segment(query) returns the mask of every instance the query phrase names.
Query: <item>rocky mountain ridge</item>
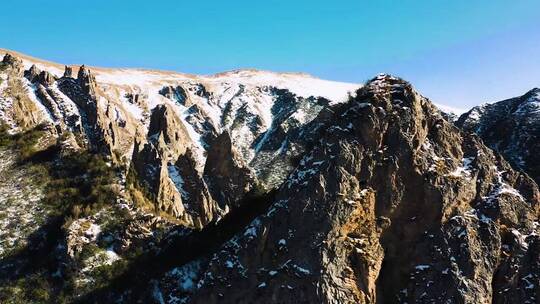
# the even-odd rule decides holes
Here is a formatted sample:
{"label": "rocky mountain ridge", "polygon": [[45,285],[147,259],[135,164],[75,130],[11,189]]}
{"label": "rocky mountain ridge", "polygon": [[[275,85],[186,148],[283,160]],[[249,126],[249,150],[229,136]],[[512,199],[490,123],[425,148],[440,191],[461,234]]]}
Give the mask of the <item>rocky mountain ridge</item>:
{"label": "rocky mountain ridge", "polygon": [[539,288],[538,223],[540,193],[535,183],[525,175],[513,171],[503,159],[484,146],[475,136],[462,132],[444,119],[431,103],[414,91],[407,82],[388,76],[380,76],[369,82],[347,103],[336,106],[320,139],[279,189],[273,204],[267,212],[259,217],[211,257],[207,267],[200,272],[199,282],[191,297],[195,303],[212,303],[224,300],[233,303],[271,303],[275,302],[328,303],[536,303]]}
{"label": "rocky mountain ridge", "polygon": [[487,145],[494,150],[500,153],[517,169],[528,173],[537,183],[540,182],[540,137],[540,89],[536,88],[531,90],[522,96],[505,100],[490,104],[486,104],[476,107],[465,113],[456,121],[457,125],[465,130],[478,134]]}
{"label": "rocky mountain ridge", "polygon": [[[47,303],[60,296],[67,302],[88,303],[254,303],[536,303],[540,292],[539,219],[540,192],[534,180],[514,169],[497,152],[491,151],[473,131],[479,131],[470,111],[454,123],[404,80],[383,73],[361,86],[318,80],[302,74],[279,74],[254,71],[235,71],[207,77],[136,70],[110,70],[66,66],[63,71],[56,65],[7,54],[0,65],[0,118],[4,124],[1,140],[7,139],[11,145],[0,144],[0,154],[23,154],[18,163],[10,159],[0,172],[10,172],[46,161],[52,180],[43,188],[32,189],[30,180],[24,182],[23,195],[38,193],[33,203],[83,200],[52,221],[31,234],[41,242],[24,250],[6,250],[0,252],[0,301],[10,301],[22,293],[25,299]],[[10,198],[0,212],[22,212]],[[2,193],[16,188],[10,178],[1,178]],[[47,291],[46,295],[33,293],[25,284]],[[510,141],[519,146],[526,137],[513,136]],[[521,103],[537,97],[532,93],[514,103]],[[32,256],[40,256],[41,266],[32,265]],[[519,110],[525,120],[533,114]]]}
{"label": "rocky mountain ridge", "polygon": [[[298,134],[303,125],[308,124],[325,105],[345,100],[349,91],[353,91],[357,85],[325,81],[299,74],[279,74],[267,72],[239,70],[207,77],[136,70],[105,71],[98,69],[97,73],[83,66],[76,68],[66,66],[62,75],[57,66],[26,58],[21,59],[8,53],[3,61],[6,90],[16,89],[21,96],[12,107],[8,93],[3,101],[0,116],[14,131],[20,128],[24,130],[42,123],[53,126],[57,135],[67,134],[72,147],[101,151],[110,156],[113,162],[132,168],[156,208],[181,220],[187,226],[199,227],[226,212],[231,202],[238,200],[256,184],[265,187],[273,187],[281,182],[291,169],[290,159],[299,153]],[[229,162],[242,171],[246,181],[234,186],[235,173],[221,182],[214,175],[205,174],[205,167],[215,167],[207,162]],[[222,197],[221,188],[232,181],[231,188],[241,188],[234,195]],[[184,190],[183,179],[193,180],[197,186]],[[209,151],[231,152],[206,159]],[[281,172],[268,172],[271,165],[283,168]],[[307,94],[319,94],[326,97],[315,97]]]}

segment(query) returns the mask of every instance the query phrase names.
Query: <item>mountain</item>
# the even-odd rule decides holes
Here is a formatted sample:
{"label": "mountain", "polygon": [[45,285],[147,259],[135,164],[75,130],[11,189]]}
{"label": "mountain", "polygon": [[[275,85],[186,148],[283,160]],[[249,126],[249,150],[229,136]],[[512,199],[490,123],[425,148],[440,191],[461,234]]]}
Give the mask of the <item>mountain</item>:
{"label": "mountain", "polygon": [[209,76],[199,76],[157,71],[62,66],[10,52],[0,64],[0,173],[0,237],[0,298],[1,302],[148,303],[415,303],[534,303],[540,290],[539,191],[534,180],[514,169],[497,153],[485,146],[479,137],[456,127],[450,118],[404,80],[383,73],[362,86],[321,80],[302,74],[240,70]]}
{"label": "mountain", "polygon": [[467,131],[476,133],[489,147],[503,155],[517,170],[521,170],[528,173],[537,183],[540,182],[540,132],[540,89],[536,88],[531,90],[522,96],[505,100],[490,104],[486,104],[476,107],[465,113],[456,121],[457,126]]}
{"label": "mountain", "polygon": [[[57,65],[25,57],[19,58],[9,55],[4,60],[3,87],[2,92],[20,97],[13,101],[8,97],[4,98],[0,110],[0,116],[14,130],[22,130],[45,123],[55,130],[55,135],[74,134],[77,140],[71,140],[72,147],[101,151],[111,156],[113,163],[133,166],[132,172],[142,179],[160,210],[184,221],[186,225],[199,227],[225,212],[228,207],[224,200],[236,200],[256,182],[269,187],[277,185],[291,169],[288,159],[302,151],[296,142],[300,129],[311,121],[325,105],[346,100],[348,92],[354,91],[359,85],[324,81],[302,74],[281,74],[251,70],[240,70],[209,76],[199,76],[143,70],[108,70],[66,66],[64,71]],[[227,182],[227,175],[222,181],[203,178],[206,161],[233,161],[238,168],[245,167],[246,182],[233,187],[244,188],[234,197],[225,199],[212,185]],[[231,149],[235,151],[235,160],[206,158],[210,150]],[[196,189],[182,183],[183,173],[198,178]],[[217,138],[225,131],[230,139]],[[283,169],[268,172],[270,165]],[[189,207],[183,202],[193,197]]]}
{"label": "mountain", "polygon": [[539,287],[538,224],[539,196],[538,187],[530,178],[515,171],[499,156],[486,147],[475,136],[464,133],[445,120],[431,103],[413,90],[410,84],[390,76],[380,76],[365,84],[349,102],[337,105],[327,114],[320,115],[317,119],[325,128],[311,151],[305,154],[297,167],[280,187],[269,210],[257,218],[243,231],[231,239],[205,261],[197,260],[172,271],[168,275],[196,272],[191,278],[199,282],[196,287],[179,289],[190,292],[195,303],[212,303],[216,302],[247,303],[299,302],[304,303],[494,303],[535,302]]}

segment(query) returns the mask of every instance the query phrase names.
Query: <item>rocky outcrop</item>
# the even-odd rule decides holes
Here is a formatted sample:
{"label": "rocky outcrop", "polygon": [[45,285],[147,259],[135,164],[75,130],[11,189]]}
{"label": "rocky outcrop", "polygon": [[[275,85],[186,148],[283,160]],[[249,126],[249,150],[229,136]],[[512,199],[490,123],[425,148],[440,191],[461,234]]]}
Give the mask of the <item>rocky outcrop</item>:
{"label": "rocky outcrop", "polygon": [[11,71],[11,73],[17,76],[22,76],[24,73],[24,68],[22,60],[8,53],[6,53],[3,58],[2,63],[2,64],[5,68],[9,68]]}
{"label": "rocky outcrop", "polygon": [[161,152],[165,154],[163,158],[168,158],[180,155],[185,153],[186,148],[190,146],[190,138],[188,132],[178,116],[174,111],[170,105],[159,105],[151,111],[152,112],[148,129],[148,138],[155,139],[158,137],[162,137],[163,141],[163,145],[161,147]]}
{"label": "rocky outcrop", "polygon": [[83,65],[79,68],[79,69],[77,77],[77,80],[84,94],[94,97],[96,94],[96,90],[97,86],[96,81],[94,76],[90,71],[90,70]]}
{"label": "rocky outcrop", "polygon": [[66,65],[64,69],[64,72],[63,77],[68,78],[72,78],[73,76],[73,68],[69,66]]}
{"label": "rocky outcrop", "polygon": [[87,114],[88,122],[89,124],[94,125],[96,120],[96,98],[95,94],[94,78],[90,71],[84,67],[79,68],[79,76],[77,79],[69,78],[61,78],[58,84],[59,89],[77,105],[77,107]]}
{"label": "rocky outcrop", "polygon": [[57,79],[56,77],[47,71],[41,71],[34,65],[32,65],[29,70],[24,71],[24,76],[32,83],[38,83],[46,87],[47,87],[53,84]]}
{"label": "rocky outcrop", "polygon": [[[305,98],[294,94],[288,90],[262,86],[255,91],[248,91],[244,85],[232,86],[227,92],[227,97],[220,100],[215,98],[215,93],[210,93],[211,88],[197,82],[190,82],[181,86],[167,86],[160,89],[160,94],[174,102],[174,108],[179,109],[186,129],[190,128],[201,137],[194,143],[207,151],[201,156],[200,149],[193,149],[194,158],[205,163],[204,177],[213,200],[219,202],[220,208],[230,208],[258,183],[269,189],[279,186],[296,165],[299,156],[308,149],[310,141],[320,130],[320,125],[313,119],[328,106],[330,101],[324,98],[316,97]],[[160,121],[151,117],[149,130],[164,128],[156,125],[168,120]],[[224,108],[215,110],[216,104]],[[177,147],[173,143],[166,146]],[[266,106],[271,101],[271,106]],[[157,115],[158,111],[151,115]]]}
{"label": "rocky outcrop", "polygon": [[256,185],[256,178],[249,169],[245,166],[232,145],[230,136],[228,132],[224,132],[217,137],[211,145],[209,149],[204,171],[205,178],[209,186],[210,192],[221,208],[225,208],[236,207],[238,202]]}
{"label": "rocky outcrop", "polygon": [[100,89],[92,72],[84,66],[79,68],[77,79],[71,78],[72,68],[67,66],[63,77],[58,78],[48,70],[41,70],[34,64],[24,72],[23,61],[8,53],[2,64],[1,76],[4,83],[0,90],[5,97],[0,104],[0,116],[3,122],[15,128],[28,129],[42,123],[50,124],[55,126],[54,130],[59,134],[75,133],[78,140],[77,146],[84,147],[91,150],[107,153],[115,163],[126,162],[126,157],[130,156],[136,130],[140,125],[121,104],[121,100],[116,99]]}
{"label": "rocky outcrop", "polygon": [[158,92],[165,97],[175,101],[182,105],[187,106],[191,106],[191,104],[185,102],[188,100],[188,96],[185,90],[180,86],[175,87],[171,86],[165,86]]}
{"label": "rocky outcrop", "polygon": [[303,98],[295,95],[287,90],[271,89],[272,93],[276,95],[276,101],[271,109],[273,121],[270,127],[264,132],[259,134],[253,144],[255,155],[250,159],[249,166],[255,171],[258,178],[267,188],[278,187],[294,169],[298,164],[299,157],[311,148],[312,144],[320,135],[325,120],[329,118],[327,114],[332,112],[329,106],[329,100],[315,97]]}
{"label": "rocky outcrop", "polygon": [[35,82],[35,81],[41,72],[36,66],[37,65],[32,65],[29,70],[28,70],[24,72],[24,76],[31,82]]}
{"label": "rocky outcrop", "polygon": [[173,178],[176,182],[176,187],[182,196],[183,200],[193,219],[195,227],[202,228],[211,221],[223,215],[225,211],[220,209],[211,195],[207,185],[204,180],[202,175],[197,168],[198,164],[192,151],[188,149],[185,154],[180,156],[169,172],[173,174]]}
{"label": "rocky outcrop", "polygon": [[56,77],[47,71],[42,71],[38,76],[36,80],[36,81],[44,86],[49,86],[53,84],[56,80]]}
{"label": "rocky outcrop", "polygon": [[146,144],[143,140],[135,144],[132,161],[132,165],[137,174],[149,188],[150,192],[156,194],[155,203],[157,208],[182,219],[187,226],[200,228],[215,218],[220,212],[210,195],[200,172],[199,165],[193,154],[190,139],[190,135],[174,110],[168,105],[160,105],[153,109],[149,125]]}
{"label": "rocky outcrop", "polygon": [[52,98],[57,100],[59,105],[64,105],[72,103],[76,106],[76,111],[81,114],[76,116],[70,115],[63,115],[71,119],[64,118],[63,120],[71,121],[80,119],[80,123],[81,127],[75,130],[82,133],[90,150],[98,151],[109,154],[114,163],[126,162],[125,158],[130,156],[135,137],[136,130],[140,127],[136,121],[126,112],[124,108],[118,105],[118,101],[111,98],[98,87],[95,77],[90,70],[83,65],[79,69],[77,79],[67,77],[70,73],[71,68],[67,67],[63,77],[57,80],[59,90],[61,94],[66,96],[69,100],[66,100],[57,94]]}
{"label": "rocky outcrop", "polygon": [[538,183],[540,182],[540,89],[536,88],[519,97],[476,107],[465,113],[457,120],[456,125],[468,132],[476,133],[489,147],[503,155],[510,163],[515,168],[523,171],[527,173]]}
{"label": "rocky outcrop", "polygon": [[272,303],[276,302],[335,303],[447,303],[487,303],[534,302],[540,289],[538,268],[538,223],[540,194],[535,183],[525,175],[513,171],[503,159],[482,144],[477,137],[461,132],[444,118],[429,101],[416,93],[408,83],[385,74],[370,81],[349,103],[333,107],[333,119],[323,127],[325,131],[282,186],[272,207],[226,244],[211,258],[191,296],[193,303]]}
{"label": "rocky outcrop", "polygon": [[27,84],[26,79],[23,78],[24,68],[22,60],[7,53],[0,64],[0,71],[4,73],[0,79],[0,119],[2,124],[6,124],[13,128],[21,130],[27,130],[35,127],[43,123],[48,123],[48,113],[39,107],[29,96],[33,88]]}

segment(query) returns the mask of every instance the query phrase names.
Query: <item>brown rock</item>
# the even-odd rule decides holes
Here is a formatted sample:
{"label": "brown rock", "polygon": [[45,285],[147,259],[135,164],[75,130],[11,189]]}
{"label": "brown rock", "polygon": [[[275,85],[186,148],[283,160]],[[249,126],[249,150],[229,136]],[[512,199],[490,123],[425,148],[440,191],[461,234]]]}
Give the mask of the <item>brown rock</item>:
{"label": "brown rock", "polygon": [[15,75],[22,76],[24,72],[24,68],[23,63],[21,59],[12,55],[8,53],[7,52],[3,58],[2,63],[7,66],[12,70]]}
{"label": "brown rock", "polygon": [[97,86],[95,78],[92,74],[90,70],[83,65],[79,68],[77,79],[77,80],[82,89],[83,93],[91,96],[95,96],[96,92],[96,88]]}
{"label": "brown rock", "polygon": [[47,71],[42,71],[35,80],[44,86],[47,87],[51,85],[56,81],[56,77]]}
{"label": "brown rock", "polygon": [[239,201],[256,185],[256,178],[252,172],[244,165],[241,159],[232,145],[228,132],[223,132],[214,140],[209,149],[204,171],[204,175],[209,187],[210,192],[221,208],[236,206]]}
{"label": "brown rock", "polygon": [[324,127],[326,131],[281,187],[272,207],[214,254],[200,281],[205,283],[192,297],[195,302],[260,303],[290,302],[313,303],[516,303],[530,301],[539,287],[538,234],[538,211],[540,200],[538,188],[530,178],[512,170],[507,163],[482,144],[476,137],[463,133],[449,123],[429,101],[417,94],[407,82],[383,74],[367,83],[350,102],[334,107],[334,120]]}
{"label": "brown rock", "polygon": [[34,83],[41,72],[35,65],[32,65],[29,70],[24,72],[24,76],[31,82]]}
{"label": "brown rock", "polygon": [[64,72],[63,77],[68,78],[72,78],[73,74],[73,68],[69,66],[66,65],[65,67],[65,71]]}

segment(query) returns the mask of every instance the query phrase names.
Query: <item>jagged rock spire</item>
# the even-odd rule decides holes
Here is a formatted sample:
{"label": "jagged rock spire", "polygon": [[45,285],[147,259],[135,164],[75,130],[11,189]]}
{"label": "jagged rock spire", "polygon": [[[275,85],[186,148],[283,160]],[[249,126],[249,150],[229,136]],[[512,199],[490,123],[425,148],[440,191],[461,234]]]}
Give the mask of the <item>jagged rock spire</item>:
{"label": "jagged rock spire", "polygon": [[24,76],[31,82],[34,82],[41,72],[39,68],[38,69],[34,63],[30,68],[30,69],[24,72]]}
{"label": "jagged rock spire", "polygon": [[82,88],[84,93],[89,95],[94,96],[96,92],[96,81],[90,70],[83,65],[79,68],[77,79],[79,83]]}
{"label": "jagged rock spire", "polygon": [[221,208],[228,206],[236,206],[239,200],[254,187],[256,183],[256,179],[249,169],[245,166],[237,152],[233,147],[230,135],[226,130],[216,138],[209,148],[206,162],[204,170],[204,174],[209,182],[210,192]]}
{"label": "jagged rock spire", "polygon": [[15,64],[22,63],[22,60],[14,56],[9,53],[6,53],[3,58],[2,62],[5,64],[9,64],[11,65]]}
{"label": "jagged rock spire", "polygon": [[69,66],[65,65],[65,69],[63,77],[67,78],[71,78],[73,74],[73,68]]}
{"label": "jagged rock spire", "polygon": [[534,88],[521,96],[504,100],[498,102],[480,105],[473,108],[460,116],[456,123],[457,126],[465,131],[475,133],[481,137],[485,144],[501,154],[517,169],[525,171],[538,183],[540,183],[540,156],[539,152],[540,132],[540,89]]}
{"label": "jagged rock spire", "polygon": [[21,59],[10,54],[11,53],[6,53],[2,61],[3,64],[8,66],[12,69],[18,74],[22,75],[24,71],[24,68],[23,63]]}
{"label": "jagged rock spire", "polygon": [[56,76],[47,71],[43,71],[38,75],[37,80],[40,84],[41,84],[45,86],[49,86],[53,84],[56,80]]}
{"label": "jagged rock spire", "polygon": [[57,79],[57,77],[47,71],[41,71],[36,65],[32,65],[29,70],[24,71],[24,75],[30,82],[35,83],[39,83],[46,87],[52,85]]}

